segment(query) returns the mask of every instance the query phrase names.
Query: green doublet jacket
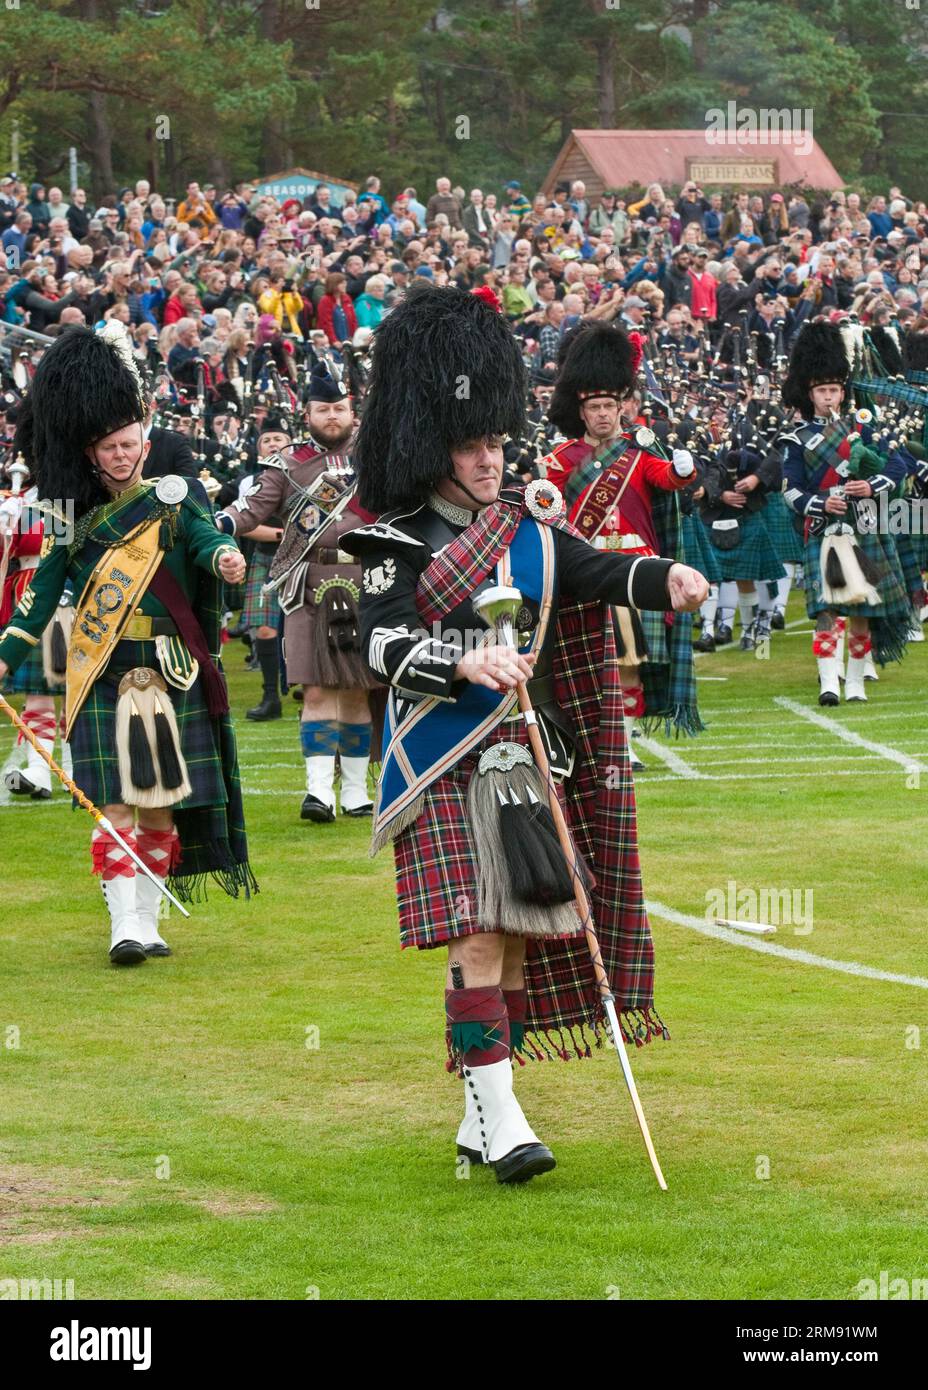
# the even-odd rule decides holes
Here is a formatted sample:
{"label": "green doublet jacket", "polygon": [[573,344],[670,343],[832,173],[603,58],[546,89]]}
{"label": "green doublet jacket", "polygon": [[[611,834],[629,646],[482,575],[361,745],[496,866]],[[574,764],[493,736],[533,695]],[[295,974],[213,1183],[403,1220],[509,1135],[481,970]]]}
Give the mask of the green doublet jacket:
{"label": "green doublet jacket", "polygon": [[[220,646],[219,561],[223,553],[237,552],[238,546],[217,529],[210,513],[189,494],[179,504],[164,505],[155,497],[155,480],[146,480],[76,521],[73,544],[53,543],[37,568],[0,641],[0,659],[14,672],[40,640],[68,583],[78,602],[105,548],[119,543],[146,521],[160,515],[164,520],[170,548],[164,548],[161,559],[185,593],[199,619],[211,654],[217,658]],[[135,613],[155,617],[168,617],[166,608],[148,589],[136,607]]]}

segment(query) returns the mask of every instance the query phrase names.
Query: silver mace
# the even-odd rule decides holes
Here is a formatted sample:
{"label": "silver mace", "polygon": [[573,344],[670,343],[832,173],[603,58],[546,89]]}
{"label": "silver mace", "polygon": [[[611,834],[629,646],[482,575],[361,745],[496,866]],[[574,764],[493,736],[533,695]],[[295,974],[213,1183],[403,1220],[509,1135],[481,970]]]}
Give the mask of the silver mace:
{"label": "silver mace", "polygon": [[[570,867],[576,905],[581,919],[595,979],[609,1024],[609,1028],[645,1147],[658,1184],[662,1190],[667,1190],[667,1184],[659,1164],[633,1076],[616,1009],[616,1001],[603,962],[600,946],[594,929],[591,908],[584,886],[578,859],[551,776],[548,759],[526,684],[521,681],[517,684],[518,701],[536,763],[546,785],[550,808],[562,850]],[[498,585],[483,591],[472,599],[473,608],[484,623],[495,631],[500,645],[516,652],[515,618],[522,605],[522,594],[518,589],[505,585]]]}
{"label": "silver mace", "polygon": [[31,730],[7,701],[0,694],[0,711],[6,715],[21,734],[33,747],[48,765],[51,770],[83,809],[87,811],[101,828],[112,836],[141,872],[156,886],[161,894],[176,907],[183,916],[189,918],[190,913],[161,880],[157,878],[125,840],[109,819],[85,794],[40,744]]}

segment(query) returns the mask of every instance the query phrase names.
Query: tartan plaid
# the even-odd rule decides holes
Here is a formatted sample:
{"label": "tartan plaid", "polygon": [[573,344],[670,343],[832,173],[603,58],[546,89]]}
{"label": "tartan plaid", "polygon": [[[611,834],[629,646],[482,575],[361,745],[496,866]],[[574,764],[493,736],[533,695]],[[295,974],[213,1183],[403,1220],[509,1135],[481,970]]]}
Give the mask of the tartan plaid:
{"label": "tartan plaid", "polygon": [[681,507],[680,530],[683,561],[703,574],[710,584],[717,584],[721,582],[721,574],[716,551],[709,540],[704,523],[697,512],[687,513]]}
{"label": "tartan plaid", "polygon": [[[479,522],[469,527],[435,557],[418,581],[416,595],[417,608],[423,621],[429,624],[449,612],[481,583],[511,543],[523,515],[522,497],[503,494],[480,513]],[[557,525],[559,518],[550,524]]]}
{"label": "tartan plaid", "polygon": [[763,513],[763,517],[773,548],[781,563],[800,563],[803,556],[803,545],[801,533],[793,523],[794,514],[788,508],[781,492],[768,493]]}
{"label": "tartan plaid", "polygon": [[807,445],[803,446],[805,462],[809,471],[814,473],[823,463],[837,470],[843,461],[839,448],[856,427],[850,418],[836,420],[828,429],[823,430],[821,442],[813,449]]}
{"label": "tartan plaid", "polygon": [[[656,615],[665,625],[663,649],[667,652],[662,663],[652,658],[640,668],[645,704],[644,729],[654,731],[663,724],[666,733],[694,735],[705,728],[698,711],[697,691],[692,643],[692,614],[676,613],[670,625],[663,614]],[[652,496],[652,514],[662,557],[680,559],[685,554],[679,497],[675,491],[655,490]],[[650,627],[645,626],[646,637]]]}
{"label": "tartan plaid", "polygon": [[785,572],[770,537],[762,512],[749,512],[745,510],[739,516],[741,527],[741,538],[738,545],[729,551],[718,551],[719,566],[724,580],[776,580],[783,577]]}
{"label": "tartan plaid", "polygon": [[854,389],[865,393],[869,396],[878,399],[890,400],[928,408],[928,389],[923,385],[914,384],[910,381],[868,377],[853,381]]}
{"label": "tartan plaid", "polygon": [[[605,623],[603,605],[562,602],[558,606],[553,659],[556,700],[577,728],[576,769],[563,805],[579,851],[591,866],[596,879],[591,904],[602,955],[629,1042],[640,1044],[666,1032],[653,1010],[653,950],[640,879],[634,795],[626,747],[619,674],[611,621]],[[503,739],[528,742],[523,724],[504,722],[450,772],[430,783],[419,818],[394,839],[402,945],[426,949],[487,928],[469,915],[477,900],[477,866],[467,821],[466,790],[474,766],[485,746]],[[604,1013],[583,936],[560,939],[528,939],[526,967],[530,1056],[589,1056],[591,1044],[603,1042]],[[425,604],[438,603],[433,615],[452,610],[487,572],[487,553],[502,548],[506,531],[517,526],[522,508],[500,500],[430,565],[427,592],[420,583],[416,602],[424,621],[430,621]],[[463,569],[456,570],[456,551]]]}
{"label": "tartan plaid", "polygon": [[[177,719],[181,747],[188,769],[192,789],[190,795],[171,809],[181,841],[182,859],[171,874],[171,886],[182,901],[205,896],[206,877],[211,877],[233,897],[242,889],[247,897],[257,888],[249,866],[234,736],[230,715],[212,721],[208,715],[199,676],[187,692],[167,686]],[[99,807],[123,801],[116,746],[116,709],[119,681],[126,672],[136,666],[158,667],[154,641],[119,641],[103,675],[93,685],[72,729],[71,744],[76,785]]]}
{"label": "tartan plaid", "polygon": [[649,659],[648,663],[664,665],[669,664],[670,656],[668,642],[669,626],[665,620],[666,614],[652,610],[639,610],[638,614],[647,646]]}
{"label": "tartan plaid", "polygon": [[42,651],[42,643],[31,649],[30,653],[13,674],[6,677],[0,684],[0,692],[17,694],[56,695],[64,694],[64,683],[58,683],[50,687],[45,678]]}
{"label": "tartan plaid", "polygon": [[242,622],[248,629],[263,626],[278,628],[281,616],[279,604],[276,594],[264,594],[261,587],[268,581],[270,569],[274,556],[256,550],[249,563],[244,590],[244,597],[242,613]]}
{"label": "tartan plaid", "polygon": [[826,603],[822,592],[821,559],[822,535],[810,536],[806,541],[803,561],[807,612],[812,619],[824,611],[869,618],[875,659],[881,664],[900,659],[904,652],[911,616],[911,608],[895,542],[892,536],[864,531],[855,533],[856,542],[881,574],[876,586],[881,599],[879,607],[867,604],[838,606]]}
{"label": "tartan plaid", "polygon": [[920,593],[925,585],[922,574],[924,549],[916,543],[925,538],[912,533],[895,535],[894,540],[902,572],[906,593],[912,595]]}

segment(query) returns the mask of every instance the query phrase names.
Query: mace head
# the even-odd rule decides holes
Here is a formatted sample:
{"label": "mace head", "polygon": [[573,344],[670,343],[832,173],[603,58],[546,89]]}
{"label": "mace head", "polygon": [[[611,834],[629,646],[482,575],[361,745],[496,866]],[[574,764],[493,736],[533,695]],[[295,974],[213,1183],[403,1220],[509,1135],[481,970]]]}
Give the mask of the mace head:
{"label": "mace head", "polygon": [[472,605],[478,616],[492,629],[507,625],[514,628],[517,615],[522,605],[522,594],[517,588],[497,585],[482,591],[473,598]]}

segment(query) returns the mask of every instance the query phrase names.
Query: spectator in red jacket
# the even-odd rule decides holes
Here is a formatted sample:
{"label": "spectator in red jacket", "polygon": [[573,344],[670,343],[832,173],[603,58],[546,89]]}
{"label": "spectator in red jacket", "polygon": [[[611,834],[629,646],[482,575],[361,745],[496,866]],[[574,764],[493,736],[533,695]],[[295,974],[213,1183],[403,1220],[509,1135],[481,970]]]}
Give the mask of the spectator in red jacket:
{"label": "spectator in red jacket", "polygon": [[346,290],[346,275],[333,271],[325,278],[325,291],[317,306],[316,326],[325,332],[332,345],[338,346],[352,337],[357,327],[357,320],[353,304]]}
{"label": "spectator in red jacket", "polygon": [[690,307],[693,318],[703,320],[710,323],[714,322],[717,316],[717,293],[718,283],[712,273],[707,270],[708,252],[700,247],[694,254],[694,263],[688,271],[692,286]]}
{"label": "spectator in red jacket", "polygon": [[169,298],[165,306],[163,324],[166,326],[178,322],[185,317],[202,316],[204,311],[194,284],[184,281]]}

